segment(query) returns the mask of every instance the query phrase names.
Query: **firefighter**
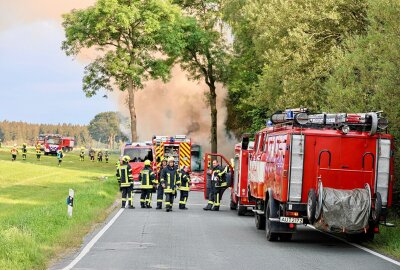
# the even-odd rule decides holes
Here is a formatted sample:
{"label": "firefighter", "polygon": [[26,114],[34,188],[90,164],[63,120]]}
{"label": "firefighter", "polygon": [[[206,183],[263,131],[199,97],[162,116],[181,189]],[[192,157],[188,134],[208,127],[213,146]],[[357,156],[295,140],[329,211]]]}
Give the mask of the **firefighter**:
{"label": "firefighter", "polygon": [[80,154],[80,161],[84,161],[85,157],[85,149],[86,151],[85,147],[81,147]]}
{"label": "firefighter", "polygon": [[40,162],[42,153],[41,149],[41,145],[39,144],[38,143],[35,149],[36,151],[36,155],[38,162],[39,160]]}
{"label": "firefighter", "polygon": [[12,161],[15,161],[19,152],[17,148],[17,144],[14,144],[14,145],[10,152],[12,157]]}
{"label": "firefighter", "polygon": [[23,160],[26,160],[27,154],[27,144],[25,143],[23,143],[22,148],[22,156]]}
{"label": "firefighter", "polygon": [[186,206],[187,201],[190,189],[191,181],[189,173],[189,168],[188,166],[184,166],[182,171],[180,177],[179,181],[177,182],[178,188],[179,191],[180,189],[180,194],[179,209],[183,210],[187,210],[188,209]]}
{"label": "firefighter", "polygon": [[61,166],[62,160],[63,162],[64,154],[62,148],[61,150],[60,148],[57,152],[58,166]]}
{"label": "firefighter", "polygon": [[102,162],[103,160],[103,154],[102,150],[99,150],[97,154],[97,158],[98,162]]}
{"label": "firefighter", "polygon": [[158,184],[157,189],[157,210],[162,209],[163,195],[164,197],[164,190],[161,184],[161,176],[163,169],[167,167],[167,159],[164,158],[161,162],[160,168],[158,174],[158,181],[156,181],[156,184]]}
{"label": "firefighter", "polygon": [[175,161],[173,157],[169,157],[168,160],[168,164],[166,168],[162,170],[161,180],[161,184],[164,189],[165,196],[166,212],[168,212],[172,211],[174,196],[176,196],[176,183],[178,175],[177,168],[175,165]]}
{"label": "firefighter", "polygon": [[105,150],[104,156],[105,158],[106,163],[110,162],[109,161],[109,154],[108,150]]}
{"label": "firefighter", "polygon": [[220,203],[222,196],[224,192],[227,187],[225,176],[227,168],[223,169],[219,164],[218,160],[213,160],[212,165],[213,166],[209,173],[211,174],[211,190],[209,200],[207,206],[202,209],[206,210],[219,211]]}
{"label": "firefighter", "polygon": [[121,208],[125,208],[127,199],[128,201],[128,205],[130,209],[134,209],[133,202],[133,179],[131,166],[129,165],[130,157],[125,155],[122,159],[122,163],[121,165],[118,161],[117,164],[117,171],[116,175],[120,186],[120,190],[122,195],[122,203]]}
{"label": "firefighter", "polygon": [[152,169],[151,168],[151,164],[150,160],[145,160],[144,165],[145,165],[144,169],[141,170],[139,176],[139,180],[141,184],[141,196],[140,200],[141,208],[152,208],[151,203],[152,199],[152,195],[153,185],[155,181],[155,175]]}
{"label": "firefighter", "polygon": [[90,160],[93,162],[95,161],[95,151],[92,147],[89,151]]}

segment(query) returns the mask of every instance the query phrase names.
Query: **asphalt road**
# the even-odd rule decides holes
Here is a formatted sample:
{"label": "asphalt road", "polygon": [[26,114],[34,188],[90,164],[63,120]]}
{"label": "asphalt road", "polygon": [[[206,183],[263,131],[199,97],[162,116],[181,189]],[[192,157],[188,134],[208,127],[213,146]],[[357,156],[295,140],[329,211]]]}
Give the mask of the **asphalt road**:
{"label": "asphalt road", "polygon": [[[135,196],[136,210],[126,209],[86,255],[77,263],[73,269],[187,269],[227,269],[231,270],[254,269],[319,269],[328,270],[337,269],[344,270],[348,269],[379,270],[399,269],[400,267],[327,235],[306,227],[300,229],[291,242],[268,242],[265,237],[264,232],[256,230],[253,216],[238,217],[235,211],[229,210],[227,197],[228,193],[224,194],[224,204],[220,212],[207,212],[202,210],[204,201],[200,192],[191,192],[189,196],[188,211],[177,210],[177,204],[174,204],[174,211],[169,213],[153,209],[138,209],[138,195]],[[66,266],[78,255],[79,251],[77,253],[65,258],[50,269],[61,269]]]}

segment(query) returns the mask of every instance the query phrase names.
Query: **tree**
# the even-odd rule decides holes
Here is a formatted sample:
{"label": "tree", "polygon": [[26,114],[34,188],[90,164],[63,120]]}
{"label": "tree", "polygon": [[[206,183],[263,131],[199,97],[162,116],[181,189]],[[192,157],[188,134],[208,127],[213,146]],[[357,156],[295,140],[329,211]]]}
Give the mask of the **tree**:
{"label": "tree", "polygon": [[108,143],[111,150],[114,146],[115,138],[122,133],[120,129],[120,120],[116,112],[104,112],[96,115],[92,121],[91,119],[88,129],[90,134],[92,138],[100,142],[104,143]]}
{"label": "tree", "polygon": [[131,127],[132,142],[137,140],[135,100],[135,92],[142,88],[145,81],[151,79],[161,79],[165,81],[169,78],[171,65],[174,61],[161,54],[163,46],[169,47],[169,51],[173,47],[167,42],[171,42],[179,49],[178,39],[170,34],[180,34],[174,30],[180,15],[180,11],[178,7],[171,5],[169,1],[149,0],[98,0],[95,5],[83,10],[74,10],[70,13],[63,16],[63,25],[65,29],[66,39],[61,46],[68,56],[75,56],[84,48],[94,48],[100,51],[102,55],[98,57],[86,67],[83,80],[83,89],[87,97],[94,96],[101,88],[111,92],[115,87],[122,91],[128,91],[128,106],[131,118]]}
{"label": "tree", "polygon": [[243,48],[235,51],[235,58],[230,67],[239,63],[238,76],[228,83],[229,99],[233,99],[235,112],[234,116],[245,122],[253,123],[252,129],[257,128],[253,125],[265,125],[266,116],[274,111],[292,107],[305,106],[312,110],[321,110],[326,102],[327,90],[325,84],[331,74],[336,55],[331,52],[337,48],[341,48],[347,37],[365,33],[368,25],[366,18],[367,2],[359,0],[333,0],[321,1],[285,0],[281,1],[271,0],[260,1],[256,0],[227,0],[228,9],[225,13],[233,30],[234,40],[234,48]]}
{"label": "tree", "polygon": [[179,59],[182,68],[189,73],[189,78],[195,80],[203,79],[209,88],[207,99],[210,107],[211,119],[211,151],[216,153],[218,148],[217,135],[217,100],[216,87],[218,82],[224,82],[226,79],[226,70],[229,53],[229,48],[225,39],[226,29],[221,19],[221,10],[222,1],[218,0],[176,0],[173,2],[179,4],[189,16],[186,21],[182,26],[184,46],[180,52]]}

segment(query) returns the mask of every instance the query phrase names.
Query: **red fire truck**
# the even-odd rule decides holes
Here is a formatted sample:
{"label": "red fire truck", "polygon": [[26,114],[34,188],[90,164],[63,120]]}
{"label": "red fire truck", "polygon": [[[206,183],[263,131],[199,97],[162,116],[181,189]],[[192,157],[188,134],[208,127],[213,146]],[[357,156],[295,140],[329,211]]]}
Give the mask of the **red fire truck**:
{"label": "red fire truck", "polygon": [[176,165],[181,166],[185,165],[191,168],[191,140],[185,135],[177,135],[173,137],[169,136],[154,136],[152,141],[131,143],[124,146],[121,152],[121,156],[129,155],[131,159],[130,163],[134,180],[134,190],[139,190],[141,185],[139,182],[139,173],[144,167],[144,161],[148,159],[152,162],[154,171],[157,172],[161,165],[162,158],[174,157]]}
{"label": "red fire truck", "polygon": [[248,163],[250,156],[253,152],[254,142],[248,140],[249,136],[245,136],[242,141],[242,143],[235,146],[235,155],[233,165],[234,170],[233,179],[233,184],[231,190],[231,199],[230,206],[231,210],[237,210],[237,214],[241,216],[245,214],[248,208],[253,208],[255,205],[255,200],[249,195],[248,170]]}
{"label": "red fire truck", "polygon": [[130,156],[130,161],[129,163],[131,167],[134,180],[134,190],[139,190],[141,185],[139,181],[139,175],[140,171],[144,168],[144,161],[148,159],[153,163],[153,168],[155,168],[155,164],[154,162],[155,158],[154,149],[152,142],[148,141],[149,142],[136,142],[125,145],[122,150],[121,156]]}
{"label": "red fire truck", "polygon": [[[321,113],[313,114],[304,109],[294,109],[276,113],[271,118],[270,126],[258,132],[255,136],[254,149],[249,159],[248,174],[251,196],[256,200],[255,214],[256,228],[266,230],[266,236],[269,241],[282,240],[290,240],[298,224],[311,224],[321,230],[332,232],[338,232],[356,236],[361,240],[372,240],[375,233],[379,232],[379,222],[386,218],[387,210],[392,204],[392,189],[394,180],[393,161],[393,137],[386,133],[388,123],[380,112],[349,114],[342,113],[336,114]],[[247,150],[244,142],[242,151]]]}
{"label": "red fire truck", "polygon": [[41,143],[43,147],[45,155],[54,154],[56,154],[58,150],[62,149],[64,151],[69,152],[67,151],[72,151],[75,145],[75,138],[73,137],[64,137],[58,134],[40,134],[37,143]]}
{"label": "red fire truck", "polygon": [[180,167],[184,166],[188,166],[191,171],[191,152],[192,144],[191,139],[184,135],[177,135],[173,137],[171,136],[153,136],[153,144],[155,151],[156,160],[157,168],[161,166],[162,159],[166,158],[173,157],[176,165]]}

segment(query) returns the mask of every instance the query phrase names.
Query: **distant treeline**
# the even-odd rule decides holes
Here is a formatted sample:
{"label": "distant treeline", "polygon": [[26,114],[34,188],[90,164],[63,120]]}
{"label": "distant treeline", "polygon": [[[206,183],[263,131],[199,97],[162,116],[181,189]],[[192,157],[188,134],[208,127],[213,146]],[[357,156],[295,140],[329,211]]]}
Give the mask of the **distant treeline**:
{"label": "distant treeline", "polygon": [[59,134],[64,136],[75,137],[76,143],[78,145],[89,145],[92,143],[92,139],[89,133],[87,126],[83,125],[61,124],[54,125],[50,124],[33,124],[24,122],[2,121],[0,124],[0,138],[3,143],[7,144],[18,143],[18,144],[25,143],[32,145],[35,143],[39,134],[49,133],[54,134]]}

